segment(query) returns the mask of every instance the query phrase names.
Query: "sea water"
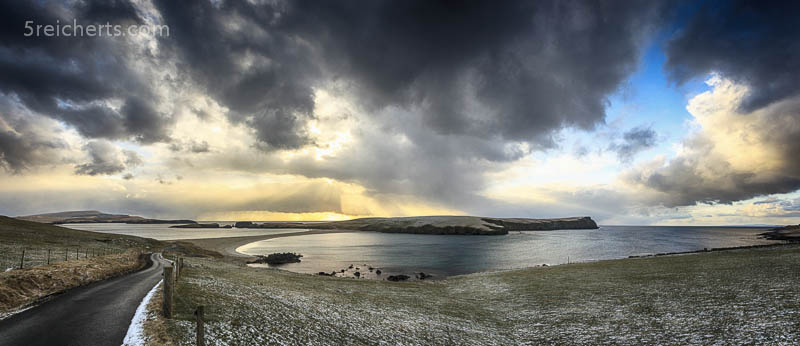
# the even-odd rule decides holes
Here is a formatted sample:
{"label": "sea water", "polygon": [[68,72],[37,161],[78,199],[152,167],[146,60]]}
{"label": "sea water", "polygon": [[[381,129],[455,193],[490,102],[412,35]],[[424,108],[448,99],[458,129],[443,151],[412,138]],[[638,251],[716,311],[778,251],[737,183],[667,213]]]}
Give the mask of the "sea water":
{"label": "sea water", "polygon": [[379,268],[386,274],[404,273],[413,277],[414,273],[424,272],[439,278],[476,272],[530,267],[544,264],[551,265],[575,262],[622,258],[635,255],[690,251],[714,248],[767,244],[776,242],[759,238],[758,234],[764,232],[766,228],[729,227],[603,226],[593,230],[526,231],[493,236],[455,235],[431,235],[361,232],[308,235],[277,238],[253,243],[237,248],[239,252],[255,255],[264,255],[277,252],[295,252],[303,255],[301,263],[281,264],[278,268],[301,273],[314,273],[347,270],[342,276],[351,276],[357,267],[362,277],[381,278],[368,270],[368,267]]}

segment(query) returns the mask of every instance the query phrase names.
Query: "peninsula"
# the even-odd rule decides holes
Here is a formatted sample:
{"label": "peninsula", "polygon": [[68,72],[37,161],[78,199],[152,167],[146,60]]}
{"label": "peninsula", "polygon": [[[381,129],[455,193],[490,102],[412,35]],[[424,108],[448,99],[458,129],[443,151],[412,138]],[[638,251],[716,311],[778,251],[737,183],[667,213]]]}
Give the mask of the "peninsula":
{"label": "peninsula", "polygon": [[465,235],[504,235],[511,231],[537,231],[567,229],[598,229],[597,223],[589,217],[580,217],[545,219],[515,218],[494,218],[471,216],[421,216],[419,217],[362,218],[352,220],[316,223],[304,222],[267,222],[263,223],[239,222],[235,224],[235,228],[291,228],[314,229],[333,229],[380,232],[385,233],[440,234]]}

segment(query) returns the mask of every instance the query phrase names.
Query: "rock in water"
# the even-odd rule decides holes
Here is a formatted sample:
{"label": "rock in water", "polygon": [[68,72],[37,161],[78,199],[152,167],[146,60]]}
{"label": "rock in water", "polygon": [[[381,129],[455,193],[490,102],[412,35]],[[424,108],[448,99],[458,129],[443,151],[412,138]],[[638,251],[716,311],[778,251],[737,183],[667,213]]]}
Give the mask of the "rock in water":
{"label": "rock in water", "polygon": [[399,274],[401,275],[392,275],[388,277],[387,278],[388,281],[398,282],[401,281],[405,281],[409,279],[410,277],[407,275]]}

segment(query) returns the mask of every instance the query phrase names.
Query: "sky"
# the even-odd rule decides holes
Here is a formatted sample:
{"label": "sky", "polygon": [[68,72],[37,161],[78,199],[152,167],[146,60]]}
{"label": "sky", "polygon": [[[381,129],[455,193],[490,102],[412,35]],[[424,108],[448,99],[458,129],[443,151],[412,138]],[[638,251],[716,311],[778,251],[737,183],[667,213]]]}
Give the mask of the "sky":
{"label": "sky", "polygon": [[[546,218],[587,215],[603,224],[688,225],[800,224],[800,79],[800,28],[794,22],[800,6],[795,2],[719,1],[680,2],[638,1],[223,1],[120,0],[116,1],[17,1],[0,3],[0,214],[11,216],[70,210],[97,210],[162,218],[191,218],[201,220],[333,220],[370,216],[461,215]],[[89,36],[87,26],[107,25],[120,31]],[[56,24],[57,36],[39,30]]]}

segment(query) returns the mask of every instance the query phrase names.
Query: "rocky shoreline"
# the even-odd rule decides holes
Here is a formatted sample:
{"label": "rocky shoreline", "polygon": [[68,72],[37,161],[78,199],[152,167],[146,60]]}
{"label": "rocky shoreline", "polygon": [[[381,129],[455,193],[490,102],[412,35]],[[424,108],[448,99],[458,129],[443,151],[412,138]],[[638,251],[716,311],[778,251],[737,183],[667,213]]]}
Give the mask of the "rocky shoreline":
{"label": "rocky shoreline", "polygon": [[439,279],[443,278],[424,272],[388,272],[384,269],[366,264],[357,265],[352,263],[349,267],[329,272],[321,271],[315,275],[345,278],[365,279],[376,280],[384,280],[394,282],[429,280],[439,278]]}
{"label": "rocky shoreline", "polygon": [[764,233],[760,234],[763,238],[771,240],[778,240],[794,242],[800,242],[800,224],[798,225],[794,225],[771,229]]}

